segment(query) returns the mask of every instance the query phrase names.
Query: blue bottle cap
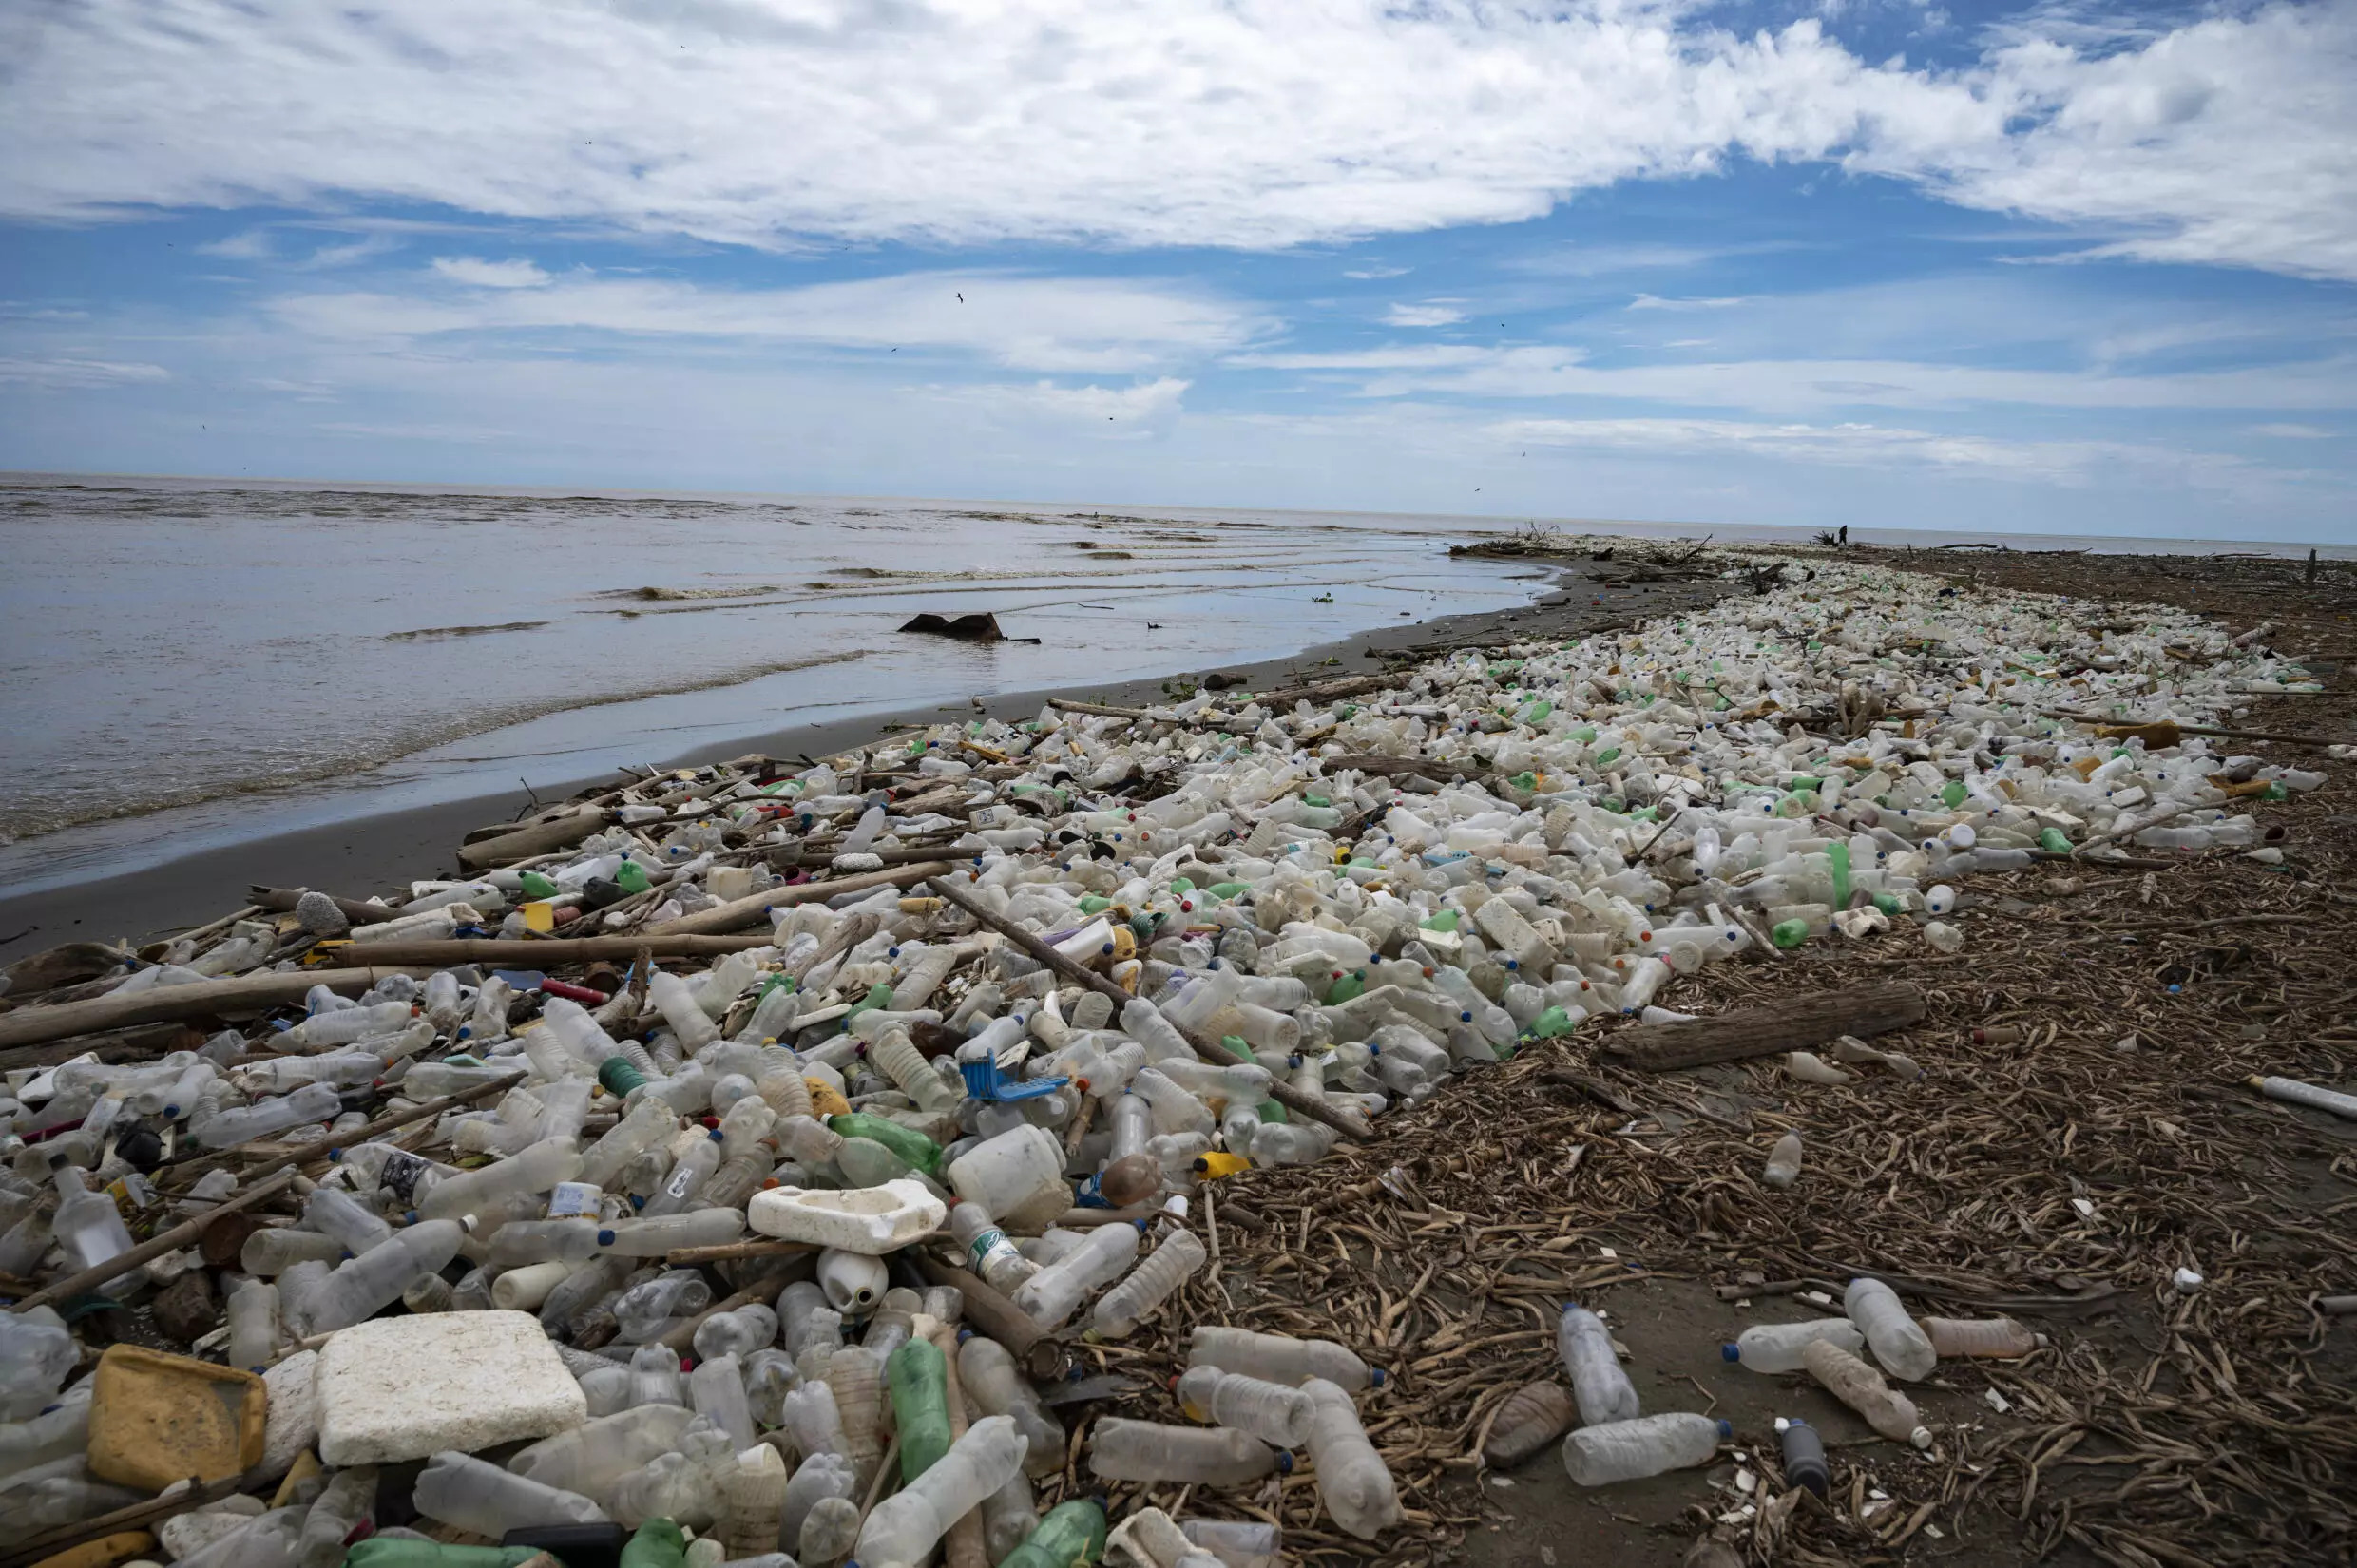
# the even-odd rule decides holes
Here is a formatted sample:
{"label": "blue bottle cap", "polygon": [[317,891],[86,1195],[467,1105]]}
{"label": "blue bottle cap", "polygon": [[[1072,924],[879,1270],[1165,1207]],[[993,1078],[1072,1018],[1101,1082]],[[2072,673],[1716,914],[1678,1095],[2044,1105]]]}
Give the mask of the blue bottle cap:
{"label": "blue bottle cap", "polygon": [[609,1229],[601,1229],[597,1233],[597,1240],[600,1247],[612,1246],[617,1239],[616,1232]]}
{"label": "blue bottle cap", "polygon": [[1734,1434],[1732,1425],[1729,1421],[1722,1419],[1717,1421],[1716,1425],[1721,1441],[1731,1440]]}
{"label": "blue bottle cap", "polygon": [[1382,1368],[1371,1368],[1371,1374],[1372,1386],[1379,1388],[1385,1386],[1387,1382],[1387,1374]]}
{"label": "blue bottle cap", "polygon": [[1294,1466],[1293,1458],[1290,1451],[1279,1451],[1277,1458],[1277,1469],[1280,1474],[1290,1475],[1293,1471]]}
{"label": "blue bottle cap", "polygon": [[1738,1346],[1732,1343],[1722,1344],[1721,1350],[1722,1358],[1725,1362],[1733,1363],[1740,1361],[1740,1350]]}

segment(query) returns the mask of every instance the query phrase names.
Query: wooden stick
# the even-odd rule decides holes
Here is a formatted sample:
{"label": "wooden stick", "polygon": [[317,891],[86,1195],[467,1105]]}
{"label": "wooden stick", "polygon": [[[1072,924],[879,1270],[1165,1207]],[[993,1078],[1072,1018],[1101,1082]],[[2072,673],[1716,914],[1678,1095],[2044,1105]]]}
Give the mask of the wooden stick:
{"label": "wooden stick", "polygon": [[[515,1073],[434,1100],[404,1112],[380,1117],[349,1133],[321,1138],[296,1148],[245,1174],[248,1179],[322,1157],[335,1150],[369,1141],[388,1132],[458,1109],[521,1083],[528,1074]],[[238,1145],[178,1159],[162,1168],[177,1177],[195,1175],[235,1153]]]}
{"label": "wooden stick", "polygon": [[[1068,981],[1100,992],[1119,1007],[1135,999],[1108,979],[1083,966],[1043,941],[1040,937],[973,899],[946,877],[936,876],[928,885],[940,895],[1020,947],[1026,954]],[[1367,1140],[1372,1135],[1361,1119],[1332,1105],[1321,1097],[1312,1096],[1280,1080],[1272,1080],[1269,1095],[1291,1111],[1320,1122],[1355,1140]],[[1251,1065],[1227,1048],[1189,1030],[1178,1031],[1200,1059],[1220,1065]]]}
{"label": "wooden stick", "polygon": [[716,956],[767,945],[773,940],[767,933],[732,935],[689,935],[659,936],[628,934],[586,938],[395,940],[352,944],[335,949],[338,953],[366,955],[403,967],[447,967],[469,962],[538,969],[554,965],[632,959],[643,949],[662,958]]}
{"label": "wooden stick", "polygon": [[178,1493],[133,1504],[84,1520],[35,1534],[0,1557],[0,1568],[41,1563],[54,1556],[63,1560],[70,1547],[146,1526],[204,1506],[241,1490],[244,1476],[229,1476],[201,1486],[193,1483]]}
{"label": "wooden stick", "polygon": [[968,1271],[941,1261],[929,1248],[915,1248],[907,1252],[929,1283],[954,1287],[962,1292],[965,1314],[981,1331],[999,1342],[1034,1380],[1051,1380],[1061,1376],[1069,1360],[1068,1353],[1055,1342],[1047,1329],[1003,1293]]}
{"label": "wooden stick", "polygon": [[670,936],[730,931],[765,920],[770,910],[890,885],[903,887],[949,872],[949,862],[935,859],[897,868],[766,890],[648,928],[647,936]]}
{"label": "wooden stick", "polygon": [[[379,902],[350,899],[328,894],[349,922],[355,925],[377,923],[398,918],[399,910]],[[248,895],[254,904],[265,909],[287,911],[295,909],[306,889],[283,889],[256,885],[248,887]]]}
{"label": "wooden stick", "polygon": [[[990,1568],[986,1549],[981,1510],[977,1506],[960,1517],[944,1536],[944,1568]],[[952,1444],[966,1434],[969,1424],[958,1372],[957,1331],[953,1325],[939,1325],[929,1338],[945,1358],[945,1400]]]}
{"label": "wooden stick", "polygon": [[194,1241],[205,1227],[222,1215],[252,1207],[275,1195],[294,1181],[294,1172],[282,1171],[243,1193],[221,1202],[204,1214],[182,1222],[136,1246],[99,1264],[69,1275],[12,1304],[11,1310],[21,1313],[48,1304],[76,1297],[154,1258]]}
{"label": "wooden stick", "polygon": [[707,1319],[747,1305],[774,1299],[789,1283],[787,1274],[794,1270],[799,1259],[789,1259],[780,1264],[764,1270],[748,1285],[714,1303],[703,1311],[684,1320],[660,1337],[656,1342],[683,1352],[691,1348],[695,1332]]}
{"label": "wooden stick", "polygon": [[606,812],[595,808],[528,825],[512,832],[462,846],[457,851],[457,861],[463,870],[474,871],[575,846],[605,825]]}
{"label": "wooden stick", "polygon": [[1654,1071],[1670,1071],[1808,1048],[1846,1034],[1863,1036],[1907,1027],[1926,1017],[1926,1004],[1921,991],[1903,981],[1833,990],[1768,1006],[1740,1009],[1691,1022],[1628,1026],[1603,1038],[1603,1048],[1629,1059],[1632,1065]]}
{"label": "wooden stick", "polygon": [[112,994],[71,1004],[28,1005],[0,1017],[0,1047],[35,1043],[137,1024],[217,1014],[255,1013],[299,1001],[312,986],[323,985],[340,994],[363,992],[378,981],[405,970],[402,966],[347,967],[289,973],[264,973],[145,989],[127,996]]}
{"label": "wooden stick", "polygon": [[823,1249],[817,1244],[764,1238],[760,1239],[679,1249],[665,1254],[665,1262],[674,1267],[687,1267],[725,1261],[817,1252]]}
{"label": "wooden stick", "polygon": [[44,1067],[59,1064],[77,1055],[89,1053],[105,1063],[161,1058],[176,1048],[193,1049],[203,1041],[201,1034],[178,1022],[141,1025],[95,1036],[84,1036],[61,1042],[0,1051],[0,1072],[22,1067]]}

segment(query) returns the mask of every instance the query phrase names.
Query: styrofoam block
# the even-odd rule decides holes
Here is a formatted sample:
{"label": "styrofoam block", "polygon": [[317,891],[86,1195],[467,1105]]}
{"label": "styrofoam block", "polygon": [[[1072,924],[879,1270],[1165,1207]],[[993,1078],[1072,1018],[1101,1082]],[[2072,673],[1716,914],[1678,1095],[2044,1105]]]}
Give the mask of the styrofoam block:
{"label": "styrofoam block", "polygon": [[318,1439],[319,1410],[316,1379],[319,1361],[316,1350],[302,1350],[267,1368],[263,1374],[265,1389],[265,1428],[263,1455],[256,1473],[266,1480],[281,1477],[290,1469],[298,1456]]}
{"label": "styrofoam block", "polygon": [[873,1188],[846,1190],[778,1188],[754,1194],[747,1209],[751,1229],[774,1236],[879,1257],[934,1232],[947,1216],[947,1206],[920,1182],[903,1178]]}
{"label": "styrofoam block", "polygon": [[534,1317],[519,1310],[434,1313],[370,1320],[338,1332],[321,1348],[317,1379],[321,1463],[333,1466],[395,1462],[452,1449],[469,1452],[518,1439],[546,1437],[581,1425],[587,1417],[585,1397]]}

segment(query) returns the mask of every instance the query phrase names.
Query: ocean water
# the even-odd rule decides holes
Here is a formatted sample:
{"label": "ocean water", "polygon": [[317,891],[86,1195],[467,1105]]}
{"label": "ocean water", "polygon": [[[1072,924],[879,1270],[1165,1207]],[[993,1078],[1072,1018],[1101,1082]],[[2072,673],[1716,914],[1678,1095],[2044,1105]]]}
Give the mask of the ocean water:
{"label": "ocean water", "polygon": [[[1478,522],[1325,514],[1085,509],[784,496],[642,495],[16,477],[0,488],[0,886],[24,893],[259,833],[575,779],[812,722],[1028,688],[1074,688],[1278,657],[1378,625],[1526,603],[1544,583],[1528,565],[1452,560],[1447,546],[1483,529]],[[895,630],[913,613],[993,611],[1011,641],[974,646]]]}

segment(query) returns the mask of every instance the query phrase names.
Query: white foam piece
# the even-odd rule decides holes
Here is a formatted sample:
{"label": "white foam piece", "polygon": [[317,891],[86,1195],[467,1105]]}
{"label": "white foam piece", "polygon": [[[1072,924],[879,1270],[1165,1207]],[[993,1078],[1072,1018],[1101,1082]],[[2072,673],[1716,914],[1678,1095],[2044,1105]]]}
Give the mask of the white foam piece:
{"label": "white foam piece", "polygon": [[265,1388],[265,1446],[257,1472],[267,1480],[284,1475],[299,1456],[316,1441],[319,1429],[319,1406],[316,1381],[319,1360],[316,1350],[303,1350],[268,1367],[263,1374]]}
{"label": "white foam piece", "polygon": [[534,1317],[522,1311],[489,1311],[433,1313],[372,1320],[339,1331],[321,1348],[317,1379],[320,1460],[331,1466],[396,1462],[453,1449],[468,1453],[519,1439],[546,1437],[580,1425],[588,1418],[585,1397]]}
{"label": "white foam piece", "polygon": [[830,1190],[777,1188],[755,1194],[747,1208],[751,1229],[768,1235],[879,1257],[934,1232],[947,1216],[947,1207],[919,1182],[905,1177],[870,1189]]}

